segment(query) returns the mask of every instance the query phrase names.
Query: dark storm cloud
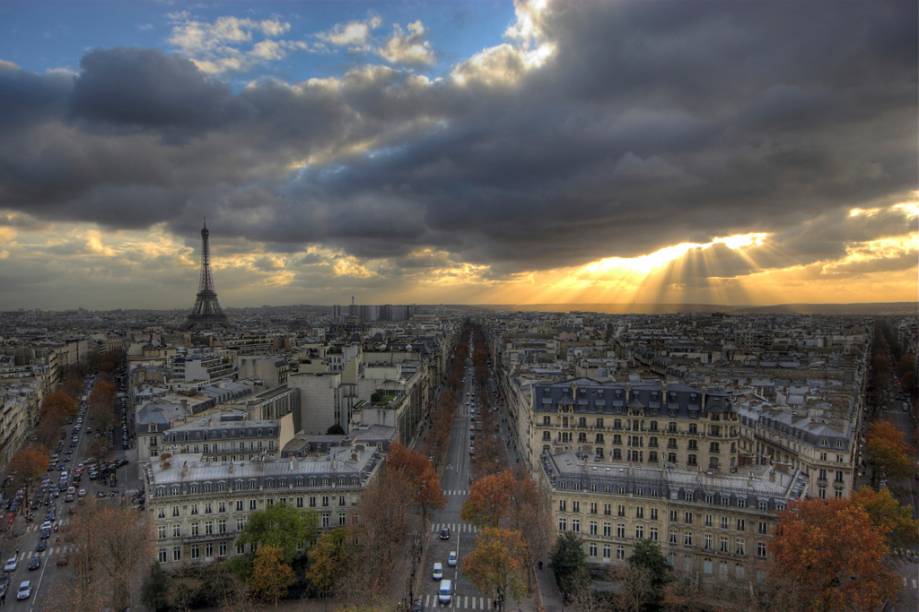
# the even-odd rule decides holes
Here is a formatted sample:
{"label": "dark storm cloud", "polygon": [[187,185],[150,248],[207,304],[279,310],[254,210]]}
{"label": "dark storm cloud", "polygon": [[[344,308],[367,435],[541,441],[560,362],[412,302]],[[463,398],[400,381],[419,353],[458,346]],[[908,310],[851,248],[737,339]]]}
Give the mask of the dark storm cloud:
{"label": "dark storm cloud", "polygon": [[[528,70],[521,51],[507,44],[455,69],[466,77],[463,85],[448,76],[432,81],[385,67],[362,67],[333,80],[288,84],[266,79],[237,92],[199,72],[189,60],[151,50],[111,49],[87,53],[77,79],[0,69],[0,120],[28,126],[0,134],[0,205],[39,217],[78,219],[134,228],[165,220],[177,232],[193,237],[203,215],[220,233],[295,251],[306,243],[323,243],[362,257],[393,257],[409,268],[423,264],[407,256],[423,246],[448,251],[452,259],[486,263],[505,271],[570,265],[601,257],[645,253],[665,245],[751,231],[774,232],[781,242],[783,262],[804,263],[844,252],[844,240],[859,239],[844,218],[847,208],[898,198],[917,185],[916,5],[910,2],[808,2],[791,8],[786,3],[586,2],[556,2],[540,19],[541,41],[554,44],[555,53],[543,67]],[[863,224],[863,235],[885,231],[895,220],[881,219]],[[819,218],[833,218],[833,225],[814,224]],[[307,168],[291,169],[300,160],[310,160]]]}

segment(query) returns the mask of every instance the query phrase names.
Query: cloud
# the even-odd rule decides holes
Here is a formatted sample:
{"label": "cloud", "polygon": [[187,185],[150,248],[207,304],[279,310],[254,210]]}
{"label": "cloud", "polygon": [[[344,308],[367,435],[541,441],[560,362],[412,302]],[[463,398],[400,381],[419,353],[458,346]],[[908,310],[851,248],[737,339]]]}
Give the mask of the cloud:
{"label": "cloud", "polygon": [[[517,3],[518,17],[504,40],[456,63],[441,77],[424,77],[398,65],[359,65],[341,73],[291,83],[262,77],[235,92],[206,63],[239,58],[242,65],[275,60],[295,48],[282,28],[248,20],[200,22],[184,14],[175,24],[201,24],[182,31],[182,54],[146,49],[102,49],[86,53],[77,76],[34,74],[11,66],[0,70],[0,208],[42,221],[72,220],[131,230],[162,224],[170,233],[193,237],[204,213],[222,241],[244,240],[282,254],[319,246],[354,260],[347,282],[401,288],[422,264],[470,282],[505,282],[606,259],[638,257],[684,243],[708,244],[721,235],[769,233],[768,243],[748,250],[756,266],[718,246],[707,253],[717,258],[685,268],[696,278],[734,279],[768,270],[821,265],[846,258],[852,245],[904,234],[912,218],[894,205],[915,200],[917,119],[915,6],[905,3],[808,3],[793,14],[769,3],[621,3],[584,0],[576,3]],[[372,34],[383,22],[374,18],[337,26],[319,37],[323,44],[352,49],[380,49]],[[327,271],[320,284],[333,282],[329,266],[304,261],[297,266]],[[394,29],[407,38],[420,26]],[[304,286],[298,268],[290,286]],[[849,217],[853,208],[877,212]]]}
{"label": "cloud", "polygon": [[[173,24],[169,42],[187,57],[203,72],[210,74],[246,71],[258,63],[283,59],[290,50],[308,51],[311,47],[303,41],[289,40],[273,40],[289,32],[291,24],[276,19],[256,20],[231,16],[222,16],[210,22],[193,19],[187,11],[168,14]],[[255,41],[255,36],[263,36],[263,40]]]}
{"label": "cloud", "polygon": [[379,16],[370,16],[368,19],[337,24],[327,31],[317,34],[318,39],[334,46],[345,47],[353,51],[366,51],[370,49],[370,44],[372,31],[380,27],[383,22]]}
{"label": "cloud", "polygon": [[425,39],[426,31],[422,22],[418,20],[407,25],[405,30],[396,23],[393,28],[393,34],[378,51],[379,55],[388,62],[395,64],[418,65],[424,66],[433,65],[436,61],[436,57],[430,42]]}

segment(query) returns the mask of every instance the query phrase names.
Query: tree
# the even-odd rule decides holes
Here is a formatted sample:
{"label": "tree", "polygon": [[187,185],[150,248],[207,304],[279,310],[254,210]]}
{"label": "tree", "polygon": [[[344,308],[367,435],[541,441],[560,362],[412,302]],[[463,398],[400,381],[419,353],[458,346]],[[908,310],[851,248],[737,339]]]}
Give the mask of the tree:
{"label": "tree", "polygon": [[11,474],[15,473],[17,481],[24,486],[25,490],[24,506],[28,506],[30,489],[36,479],[46,474],[50,459],[48,451],[44,447],[32,444],[21,448],[14,454],[9,463],[8,470]]}
{"label": "tree", "polygon": [[394,443],[390,448],[386,462],[386,469],[396,471],[404,475],[412,485],[413,489],[412,499],[417,507],[422,511],[422,524],[426,529],[428,513],[437,508],[442,508],[446,503],[441,484],[433,465],[425,456],[398,443]]}
{"label": "tree", "polygon": [[479,526],[497,527],[502,519],[510,513],[513,490],[516,486],[516,481],[509,469],[499,473],[480,478],[473,482],[462,508],[462,518]]}
{"label": "tree", "polygon": [[618,598],[620,607],[627,612],[640,612],[658,601],[660,593],[655,586],[652,571],[641,565],[630,564],[614,573],[615,577],[619,579],[621,590]]}
{"label": "tree", "polygon": [[309,562],[306,578],[320,596],[328,596],[334,592],[341,578],[346,572],[350,558],[345,529],[335,529],[322,534],[317,541],[310,549],[308,554]]}
{"label": "tree", "polygon": [[525,543],[519,531],[487,527],[477,536],[475,548],[468,554],[463,563],[463,571],[482,593],[493,593],[500,609],[509,595],[519,599],[526,591]]}
{"label": "tree", "polygon": [[285,551],[281,546],[272,544],[265,544],[260,546],[255,556],[252,575],[249,582],[250,589],[259,597],[276,605],[279,599],[286,595],[289,587],[295,582],[295,576],[293,570],[285,561]]}
{"label": "tree", "polygon": [[661,594],[664,585],[671,580],[671,567],[657,544],[648,539],[642,539],[637,542],[632,553],[628,560],[630,567],[644,568],[648,571],[652,581],[652,585],[657,596]]}
{"label": "tree", "polygon": [[869,427],[866,439],[866,452],[869,462],[874,466],[875,474],[882,472],[887,478],[896,479],[912,476],[914,470],[911,459],[911,450],[905,440],[902,432],[898,430],[894,424],[888,421],[875,421]]}
{"label": "tree", "polygon": [[275,546],[281,549],[284,561],[289,564],[298,553],[298,547],[313,541],[318,530],[318,516],[314,511],[296,508],[285,504],[276,504],[264,510],[251,513],[245,526],[238,538],[239,544],[248,544],[257,548],[267,545]]}
{"label": "tree", "polygon": [[168,605],[168,593],[169,583],[168,576],[159,563],[154,561],[150,573],[143,583],[141,595],[141,600],[144,605],[155,612],[167,609]]}
{"label": "tree", "polygon": [[[141,587],[152,557],[151,537],[148,519],[130,508],[96,503],[95,498],[86,498],[82,509],[66,532],[72,542],[71,565],[75,579],[73,587],[75,601],[92,602],[101,597],[107,607],[120,610],[133,606],[135,594],[141,591]],[[76,609],[99,609],[94,607],[77,606]]]}
{"label": "tree", "polygon": [[870,517],[873,525],[881,531],[885,536],[889,545],[895,547],[908,547],[916,544],[919,539],[919,521],[912,518],[911,508],[900,504],[886,486],[877,491],[868,486],[864,486],[856,491],[852,498],[853,501],[863,507]]}
{"label": "tree", "polygon": [[569,596],[577,591],[579,583],[583,580],[587,573],[586,562],[586,556],[580,539],[575,533],[565,531],[558,539],[552,554],[551,562],[558,587],[563,594]]}
{"label": "tree", "polygon": [[883,533],[872,524],[870,516],[863,507],[851,500],[837,499],[825,501],[817,499],[794,503],[781,514],[772,546],[774,553],[769,576],[779,601],[777,607],[816,610],[861,609],[878,609],[885,601],[894,597],[897,589],[896,577],[883,562],[888,551]]}

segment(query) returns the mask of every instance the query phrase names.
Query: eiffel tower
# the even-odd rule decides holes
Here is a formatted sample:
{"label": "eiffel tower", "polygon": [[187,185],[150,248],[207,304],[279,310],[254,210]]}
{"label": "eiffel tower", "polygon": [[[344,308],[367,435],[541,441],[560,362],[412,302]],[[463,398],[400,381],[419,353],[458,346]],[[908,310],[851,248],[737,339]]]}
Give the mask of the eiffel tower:
{"label": "eiffel tower", "polygon": [[205,221],[201,231],[202,243],[202,253],[200,278],[196,301],[192,311],[188,316],[185,326],[186,329],[215,327],[215,326],[226,327],[229,323],[219,304],[210,269],[209,256],[209,232]]}

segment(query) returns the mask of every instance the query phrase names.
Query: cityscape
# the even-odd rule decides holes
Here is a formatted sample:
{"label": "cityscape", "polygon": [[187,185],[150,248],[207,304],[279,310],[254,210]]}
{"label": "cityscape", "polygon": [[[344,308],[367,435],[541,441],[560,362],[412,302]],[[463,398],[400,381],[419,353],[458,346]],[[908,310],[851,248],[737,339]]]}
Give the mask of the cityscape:
{"label": "cityscape", "polygon": [[618,0],[296,1],[232,2],[14,0],[0,7],[0,603],[25,611],[135,612],[313,610],[318,612],[913,611],[919,608],[919,14],[916,2],[705,2]]}

